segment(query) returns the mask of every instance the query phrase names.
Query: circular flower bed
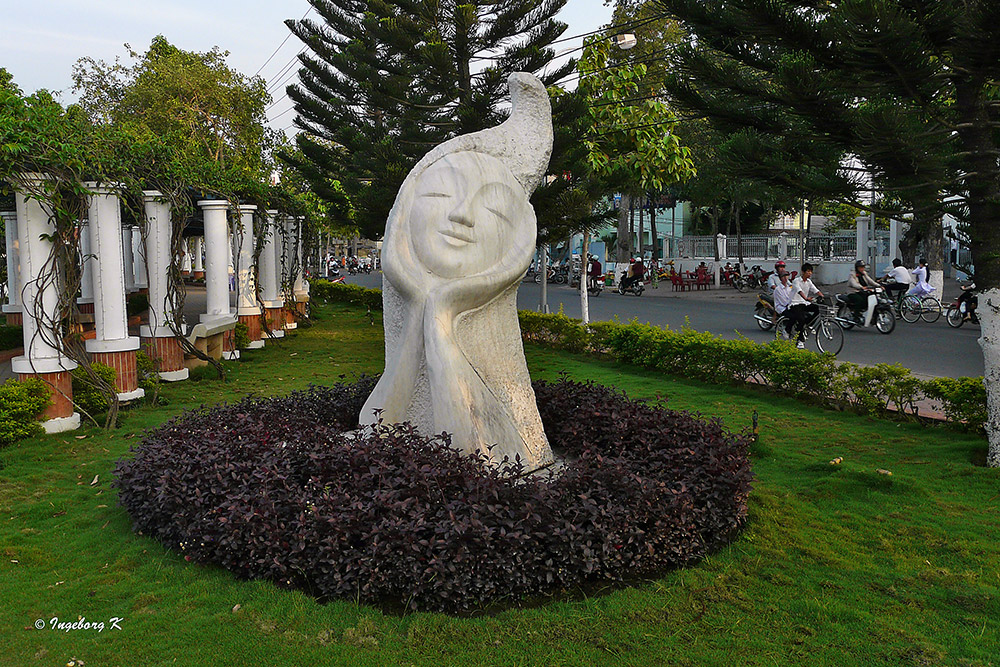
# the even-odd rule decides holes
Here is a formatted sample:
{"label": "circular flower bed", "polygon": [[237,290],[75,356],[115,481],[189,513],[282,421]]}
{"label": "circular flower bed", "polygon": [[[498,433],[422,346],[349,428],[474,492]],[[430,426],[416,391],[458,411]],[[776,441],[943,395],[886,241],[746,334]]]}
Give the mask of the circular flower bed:
{"label": "circular flower bed", "polygon": [[326,598],[341,598],[440,611],[466,611],[600,581],[619,581],[690,563],[731,540],[744,524],[751,477],[746,438],[726,432],[719,423],[637,401],[596,384],[535,382],[538,406],[552,447],[564,462],[556,470],[525,476],[515,462],[498,469],[450,448],[448,436],[422,437],[405,424],[352,431],[375,380],[363,377],[357,383],[314,388],[282,398],[254,399],[183,414],[149,433],[115,469],[120,500],[133,519],[135,529],[181,551],[192,561],[218,564],[245,578],[264,578]]}

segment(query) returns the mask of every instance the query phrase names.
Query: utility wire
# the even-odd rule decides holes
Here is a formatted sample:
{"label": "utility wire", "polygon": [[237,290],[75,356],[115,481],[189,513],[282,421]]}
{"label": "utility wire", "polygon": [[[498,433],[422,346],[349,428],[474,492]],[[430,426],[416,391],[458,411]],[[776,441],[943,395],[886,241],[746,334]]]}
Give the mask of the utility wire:
{"label": "utility wire", "polygon": [[[291,31],[284,39],[255,73],[253,76],[257,76],[263,69],[273,58],[288,40],[292,35]],[[303,16],[301,17],[300,21],[305,19],[313,10],[312,4],[310,6]]]}

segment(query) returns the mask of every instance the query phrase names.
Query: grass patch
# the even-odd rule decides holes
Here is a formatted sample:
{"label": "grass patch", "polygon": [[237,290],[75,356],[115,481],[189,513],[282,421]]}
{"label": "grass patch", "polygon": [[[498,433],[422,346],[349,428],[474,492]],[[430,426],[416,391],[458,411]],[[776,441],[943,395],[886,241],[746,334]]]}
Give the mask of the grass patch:
{"label": "grass patch", "polygon": [[[563,600],[488,617],[457,618],[436,614],[393,616],[347,601],[320,605],[303,593],[283,591],[268,583],[240,581],[220,569],[194,565],[146,537],[134,534],[109,485],[109,470],[143,431],[186,409],[250,394],[273,395],[382,369],[381,314],[338,305],[322,308],[319,322],[226,365],[230,378],[224,384],[207,373],[197,381],[163,385],[168,405],[128,410],[121,429],[110,433],[87,427],[73,433],[27,439],[0,451],[0,665],[61,665],[76,657],[89,665],[315,664],[411,665],[727,665],[989,665],[1000,655],[1000,546],[996,537],[1000,472],[972,465],[986,447],[984,440],[950,431],[882,421],[800,405],[794,400],[664,377],[656,373],[534,347],[526,351],[533,376],[554,379],[561,373],[623,388],[632,396],[666,400],[669,406],[719,418],[732,429],[748,428],[753,410],[760,413],[761,439],[754,447],[755,487],[750,500],[750,525],[737,542],[698,565],[628,589],[599,594],[570,591]],[[33,629],[35,619],[73,621],[80,615],[93,622],[121,616],[121,630],[59,632]],[[840,467],[827,463],[840,455]]]}

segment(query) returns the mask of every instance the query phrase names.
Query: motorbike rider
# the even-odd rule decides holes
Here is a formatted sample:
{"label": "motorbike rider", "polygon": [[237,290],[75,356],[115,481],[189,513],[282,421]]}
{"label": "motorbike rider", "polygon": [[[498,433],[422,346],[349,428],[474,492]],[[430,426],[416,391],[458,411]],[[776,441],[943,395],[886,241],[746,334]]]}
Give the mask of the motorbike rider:
{"label": "motorbike rider", "polygon": [[602,273],[601,263],[593,254],[589,255],[587,274],[588,278],[588,288],[598,287]]}
{"label": "motorbike rider", "polygon": [[786,263],[782,260],[778,260],[774,266],[774,272],[769,277],[766,283],[768,294],[773,296],[775,288],[780,284],[780,273],[786,269]]}
{"label": "motorbike rider", "polygon": [[856,319],[861,319],[868,306],[868,298],[873,289],[878,288],[878,283],[867,274],[866,269],[866,263],[862,260],[855,261],[855,270],[849,275],[848,286],[854,291],[846,296],[846,302]]}
{"label": "motorbike rider", "polygon": [[623,289],[629,289],[637,282],[642,281],[644,277],[644,267],[641,258],[635,257],[629,267],[626,277],[623,281]]}
{"label": "motorbike rider", "polygon": [[959,286],[962,291],[957,300],[959,307],[964,303],[965,305],[963,321],[977,321],[976,309],[978,304],[978,296],[975,294],[976,286],[974,282],[964,286]]}
{"label": "motorbike rider", "polygon": [[791,303],[785,312],[785,316],[788,322],[786,326],[786,332],[790,338],[793,324],[797,329],[798,333],[796,346],[800,349],[804,349],[804,325],[819,314],[819,305],[814,303],[816,296],[824,296],[822,292],[816,288],[811,279],[813,272],[813,265],[807,262],[802,264],[801,271],[799,275],[792,284],[793,292]]}

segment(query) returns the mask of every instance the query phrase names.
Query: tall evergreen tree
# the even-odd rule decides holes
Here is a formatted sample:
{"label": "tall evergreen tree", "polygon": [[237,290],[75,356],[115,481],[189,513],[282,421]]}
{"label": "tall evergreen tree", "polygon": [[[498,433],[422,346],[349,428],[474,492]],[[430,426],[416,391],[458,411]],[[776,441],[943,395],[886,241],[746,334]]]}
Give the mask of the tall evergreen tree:
{"label": "tall evergreen tree", "polygon": [[[993,0],[841,0],[833,3],[810,0],[657,0],[658,4],[681,19],[694,37],[677,61],[689,80],[678,79],[673,87],[680,101],[710,116],[721,127],[745,129],[757,139],[756,147],[782,146],[792,158],[808,154],[811,145],[832,146],[855,156],[885,190],[911,203],[926,227],[945,208],[956,214],[968,234],[978,287],[984,292],[980,300],[988,400],[989,465],[1000,466],[1000,163],[1000,4]],[[792,181],[800,180],[792,169],[783,172]]]}
{"label": "tall evergreen tree", "polygon": [[450,137],[493,126],[503,119],[507,76],[516,71],[535,73],[549,86],[573,70],[574,62],[546,69],[555,54],[550,46],[567,27],[553,18],[567,0],[474,0],[465,3],[406,0],[363,2],[356,0],[309,0],[321,20],[287,21],[288,27],[308,48],[300,57],[299,82],[286,89],[298,113],[295,123],[303,132],[296,141],[305,159],[288,158],[315,185],[317,194],[324,196],[323,183],[339,179],[356,205],[359,229],[370,238],[381,234],[397,189],[413,164],[434,145]]}

